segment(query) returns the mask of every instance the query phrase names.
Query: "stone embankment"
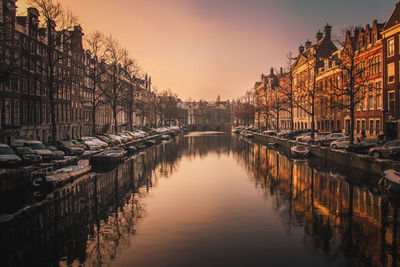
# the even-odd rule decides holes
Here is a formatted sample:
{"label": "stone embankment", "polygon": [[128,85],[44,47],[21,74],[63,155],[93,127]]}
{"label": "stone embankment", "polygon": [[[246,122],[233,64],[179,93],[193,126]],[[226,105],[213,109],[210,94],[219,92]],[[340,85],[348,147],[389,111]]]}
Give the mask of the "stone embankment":
{"label": "stone embankment", "polygon": [[[315,145],[306,145],[311,149],[311,153],[312,157],[317,157],[323,160],[329,161],[336,164],[342,165],[343,167],[354,168],[364,171],[379,175],[383,171],[387,169],[394,169],[400,171],[400,162],[395,161],[387,159],[375,159],[367,155],[362,155],[341,150],[337,149],[338,150],[331,149],[328,147],[322,147]],[[292,146],[297,144],[297,142],[273,136],[268,136],[261,134],[253,133],[254,140],[255,142],[267,145],[271,143],[276,143],[279,150],[281,150],[290,155],[290,149]]]}

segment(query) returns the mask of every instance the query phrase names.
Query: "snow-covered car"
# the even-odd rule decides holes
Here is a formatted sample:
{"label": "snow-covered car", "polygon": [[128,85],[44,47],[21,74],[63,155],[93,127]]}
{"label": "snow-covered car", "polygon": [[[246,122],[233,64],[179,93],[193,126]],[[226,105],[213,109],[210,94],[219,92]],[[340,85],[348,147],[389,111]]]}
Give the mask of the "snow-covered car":
{"label": "snow-covered car", "polygon": [[[341,148],[345,148],[349,147],[351,142],[350,141],[350,137],[342,137],[330,143],[330,148],[335,149]],[[357,143],[357,141],[358,140],[354,139],[354,143]]]}
{"label": "snow-covered car", "polygon": [[328,134],[323,136],[319,136],[314,139],[314,143],[321,146],[328,146],[334,141],[338,140],[338,139],[343,137],[347,137],[345,134],[341,133],[330,133]]}
{"label": "snow-covered car", "polygon": [[390,157],[396,154],[400,153],[400,139],[396,140],[394,140],[390,141],[379,147],[374,147],[369,150],[368,154],[373,157],[375,158]]}
{"label": "snow-covered car", "polygon": [[296,137],[296,142],[307,142],[311,140],[311,133],[305,133],[303,134],[302,134]]}
{"label": "snow-covered car", "polygon": [[83,140],[82,142],[85,146],[87,151],[88,150],[99,150],[102,146],[97,143],[94,142],[90,140]]}
{"label": "snow-covered car", "polygon": [[13,166],[17,167],[22,161],[20,157],[16,155],[12,148],[9,146],[5,144],[0,144],[0,166],[5,167],[13,167]]}
{"label": "snow-covered car", "polygon": [[97,144],[102,148],[107,148],[108,146],[108,144],[106,142],[102,141],[95,137],[84,136],[86,137],[81,137],[81,139],[83,142],[87,141],[91,141]]}

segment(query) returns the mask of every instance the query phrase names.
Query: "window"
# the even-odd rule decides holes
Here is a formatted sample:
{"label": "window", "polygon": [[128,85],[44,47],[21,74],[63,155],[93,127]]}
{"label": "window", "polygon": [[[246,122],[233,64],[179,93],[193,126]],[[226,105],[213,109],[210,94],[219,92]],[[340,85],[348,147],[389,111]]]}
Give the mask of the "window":
{"label": "window", "polygon": [[387,76],[388,74],[387,79],[388,83],[393,83],[395,80],[395,68],[394,63],[391,63],[387,65]]}
{"label": "window", "polygon": [[366,128],[366,124],[365,120],[362,120],[362,133],[365,133]]}
{"label": "window", "polygon": [[370,124],[369,129],[370,135],[373,135],[374,133],[374,120],[370,120]]}
{"label": "window", "polygon": [[14,100],[14,114],[13,121],[15,125],[19,125],[20,123],[20,104],[19,100]]}
{"label": "window", "polygon": [[372,35],[372,39],[371,42],[373,46],[376,42],[377,40],[377,35],[378,34],[374,33]]}
{"label": "window", "polygon": [[368,106],[369,110],[373,110],[374,108],[374,97],[371,93],[368,97]]}
{"label": "window", "polygon": [[382,102],[383,104],[382,97],[382,82],[377,82],[376,85],[376,103],[377,109],[381,109],[382,107]]}
{"label": "window", "polygon": [[360,133],[360,122],[361,121],[357,120],[356,125],[356,132],[359,133]]}
{"label": "window", "polygon": [[395,113],[395,95],[394,91],[390,91],[392,92],[388,92],[388,111],[393,114]]}
{"label": "window", "polygon": [[376,125],[375,129],[376,131],[376,135],[379,135],[380,131],[380,120],[376,120]]}
{"label": "window", "polygon": [[394,54],[394,38],[393,38],[387,41],[387,57],[393,56]]}
{"label": "window", "polygon": [[9,99],[5,99],[4,106],[4,121],[5,125],[10,125],[11,123],[11,100]]}

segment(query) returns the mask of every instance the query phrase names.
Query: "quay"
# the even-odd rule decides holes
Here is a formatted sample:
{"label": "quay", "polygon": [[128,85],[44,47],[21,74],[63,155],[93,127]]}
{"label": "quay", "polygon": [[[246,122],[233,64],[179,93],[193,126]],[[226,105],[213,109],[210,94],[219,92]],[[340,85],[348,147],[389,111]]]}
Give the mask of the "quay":
{"label": "quay", "polygon": [[[375,159],[367,155],[363,155],[339,150],[334,150],[327,147],[323,147],[315,145],[304,145],[310,148],[312,157],[316,157],[331,163],[338,164],[346,168],[353,168],[357,170],[365,171],[375,175],[380,175],[385,170],[392,169],[400,171],[400,162],[387,159]],[[274,136],[270,136],[258,133],[252,133],[254,142],[264,145],[268,145],[269,143],[273,143],[277,144],[277,149],[282,151],[289,155],[290,155],[290,148],[298,142]]]}

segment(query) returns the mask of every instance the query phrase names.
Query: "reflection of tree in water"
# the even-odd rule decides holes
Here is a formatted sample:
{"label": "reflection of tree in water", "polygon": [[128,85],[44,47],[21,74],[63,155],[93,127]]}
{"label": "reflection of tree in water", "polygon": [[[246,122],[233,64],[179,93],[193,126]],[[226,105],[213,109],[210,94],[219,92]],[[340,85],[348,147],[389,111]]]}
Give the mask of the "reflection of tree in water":
{"label": "reflection of tree in water", "polygon": [[399,252],[398,207],[385,198],[372,192],[367,188],[349,183],[347,179],[339,174],[313,169],[304,162],[295,162],[275,151],[271,151],[232,135],[211,135],[179,137],[175,140],[152,149],[112,171],[78,181],[63,191],[61,195],[34,208],[0,228],[3,239],[1,250],[3,262],[26,263],[33,265],[57,265],[61,262],[68,264],[106,265],[115,258],[122,249],[128,246],[145,213],[142,202],[151,188],[157,186],[159,179],[170,177],[179,167],[181,157],[192,159],[196,157],[204,157],[210,153],[231,155],[247,172],[249,178],[255,186],[264,192],[264,197],[272,200],[275,211],[279,213],[289,232],[300,227],[304,230],[304,242],[324,252],[329,259],[333,260],[342,253],[349,259],[349,265],[357,265],[355,258],[367,265],[397,265]]}
{"label": "reflection of tree in water", "polygon": [[[267,150],[256,144],[254,151],[249,150],[249,166],[254,165],[255,186],[264,191],[264,196],[272,200],[275,210],[279,213],[289,232],[295,227],[303,227],[305,244],[312,244],[316,249],[320,249],[331,262],[344,254],[350,266],[360,264],[397,266],[399,253],[398,212],[399,207],[392,203],[372,189],[350,183],[351,179],[339,174],[311,168],[306,162],[290,160],[279,152]],[[241,159],[246,160],[246,156]]]}

